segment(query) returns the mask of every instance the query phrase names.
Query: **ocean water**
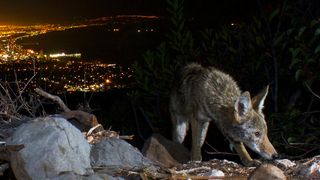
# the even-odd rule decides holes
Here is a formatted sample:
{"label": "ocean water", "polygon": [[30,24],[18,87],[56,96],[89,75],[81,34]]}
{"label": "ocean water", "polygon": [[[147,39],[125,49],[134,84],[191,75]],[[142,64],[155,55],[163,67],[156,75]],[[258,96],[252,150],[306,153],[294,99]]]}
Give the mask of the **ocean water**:
{"label": "ocean water", "polygon": [[112,27],[109,25],[102,25],[98,26],[91,26],[83,28],[71,29],[63,31],[57,31],[22,39],[17,42],[25,47],[23,48],[30,48],[39,52],[43,51],[44,54],[57,53],[82,53],[82,60],[92,61],[97,60],[108,63],[114,63],[126,65],[130,65],[135,61],[139,61],[142,59],[142,55],[148,50],[156,48],[164,39],[162,33],[155,27],[148,27],[148,25],[143,26],[143,27],[135,25],[127,25],[122,27],[118,32],[114,32]]}

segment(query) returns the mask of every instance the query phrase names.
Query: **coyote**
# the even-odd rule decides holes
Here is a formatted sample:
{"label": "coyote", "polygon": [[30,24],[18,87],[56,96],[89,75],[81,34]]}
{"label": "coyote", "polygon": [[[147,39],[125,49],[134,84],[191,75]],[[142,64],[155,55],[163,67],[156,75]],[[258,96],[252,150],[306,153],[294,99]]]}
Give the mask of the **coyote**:
{"label": "coyote", "polygon": [[237,84],[232,77],[212,67],[205,68],[198,64],[192,63],[183,68],[179,75],[171,94],[170,99],[170,112],[173,125],[173,141],[181,143],[184,141],[190,122],[191,124],[192,138],[191,161],[202,161],[201,148],[204,142],[210,121],[213,121],[218,128],[233,146],[240,157],[243,164],[249,166],[259,165],[259,161],[252,159],[246,149],[244,145],[256,152],[265,159],[273,159],[277,157],[277,153],[267,136],[267,126],[262,111],[265,99],[268,92],[268,86],[262,90],[259,94],[251,99],[249,91],[241,92]]}

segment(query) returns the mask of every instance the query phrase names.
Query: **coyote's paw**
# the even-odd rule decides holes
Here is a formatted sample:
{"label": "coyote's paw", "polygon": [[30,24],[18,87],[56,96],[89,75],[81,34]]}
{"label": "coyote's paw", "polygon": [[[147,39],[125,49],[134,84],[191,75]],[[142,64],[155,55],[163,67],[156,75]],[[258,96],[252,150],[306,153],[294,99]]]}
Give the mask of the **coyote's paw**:
{"label": "coyote's paw", "polygon": [[252,160],[243,162],[244,165],[248,167],[256,167],[260,165],[261,163],[261,161],[254,159]]}

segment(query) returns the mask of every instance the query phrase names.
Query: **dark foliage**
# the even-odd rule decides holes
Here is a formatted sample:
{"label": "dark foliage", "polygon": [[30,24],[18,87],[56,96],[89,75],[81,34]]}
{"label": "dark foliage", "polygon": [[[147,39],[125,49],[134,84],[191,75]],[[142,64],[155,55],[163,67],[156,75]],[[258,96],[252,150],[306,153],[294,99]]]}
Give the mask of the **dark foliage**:
{"label": "dark foliage", "polygon": [[144,117],[152,126],[167,130],[170,122],[167,110],[170,88],[176,71],[187,62],[196,61],[204,65],[212,65],[232,75],[239,83],[243,90],[248,90],[255,93],[268,84],[272,84],[268,99],[266,111],[270,137],[279,152],[298,158],[307,155],[319,153],[320,105],[319,91],[320,69],[320,23],[317,18],[317,12],[312,5],[317,2],[304,0],[286,1],[273,4],[272,9],[265,10],[263,2],[257,0],[259,13],[248,22],[239,22],[225,25],[216,29],[207,29],[190,31],[183,15],[183,0],[167,0],[171,28],[167,36],[167,40],[160,45],[157,50],[146,52],[144,58],[144,62],[134,64],[137,89],[134,93],[130,94],[134,107],[143,111]]}

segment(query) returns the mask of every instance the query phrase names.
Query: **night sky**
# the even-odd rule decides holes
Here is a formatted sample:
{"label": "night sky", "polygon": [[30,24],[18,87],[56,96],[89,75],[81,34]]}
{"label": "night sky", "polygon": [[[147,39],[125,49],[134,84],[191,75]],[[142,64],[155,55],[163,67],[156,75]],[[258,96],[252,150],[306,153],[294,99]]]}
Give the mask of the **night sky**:
{"label": "night sky", "polygon": [[[19,24],[42,23],[61,23],[100,17],[121,14],[161,15],[165,15],[166,11],[166,0],[0,0],[0,24]],[[255,0],[248,0],[244,1],[234,0],[185,0],[187,14],[191,16],[209,17],[244,16],[255,10]]]}
{"label": "night sky", "polygon": [[0,0],[0,23],[27,23],[58,22],[78,20],[78,19],[93,18],[118,14],[161,14],[164,8],[165,0],[93,0]]}

